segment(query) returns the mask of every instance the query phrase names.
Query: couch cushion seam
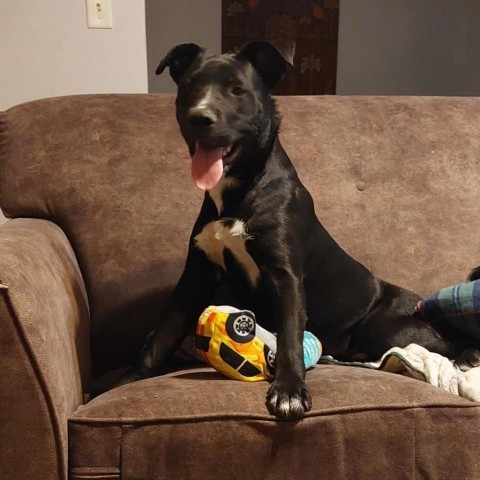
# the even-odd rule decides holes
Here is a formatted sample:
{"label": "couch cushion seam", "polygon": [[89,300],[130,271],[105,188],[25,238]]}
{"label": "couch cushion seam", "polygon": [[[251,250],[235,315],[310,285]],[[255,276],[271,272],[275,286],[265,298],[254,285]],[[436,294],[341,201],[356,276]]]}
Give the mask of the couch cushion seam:
{"label": "couch cushion seam", "polygon": [[417,409],[412,409],[413,417],[413,470],[413,476],[414,480],[416,480],[417,476]]}
{"label": "couch cushion seam", "polygon": [[[72,424],[80,424],[78,425],[91,424],[126,425],[146,425],[155,424],[190,423],[231,420],[253,420],[279,422],[276,418],[269,415],[257,414],[229,413],[227,414],[208,414],[184,416],[180,417],[142,419],[127,417],[121,419],[103,418],[75,417],[69,417],[68,422]],[[466,405],[454,405],[433,404],[422,406],[417,405],[407,406],[391,406],[366,408],[362,407],[355,409],[345,409],[337,408],[328,411],[306,414],[305,419],[336,415],[355,414],[376,411],[402,411],[415,410],[420,408],[435,409],[468,409],[472,408],[476,409],[480,408],[480,404]]]}
{"label": "couch cushion seam", "polygon": [[125,425],[122,424],[120,427],[121,429],[119,444],[119,455],[118,459],[119,463],[118,465],[120,478],[122,477],[123,454],[124,437],[125,431]]}

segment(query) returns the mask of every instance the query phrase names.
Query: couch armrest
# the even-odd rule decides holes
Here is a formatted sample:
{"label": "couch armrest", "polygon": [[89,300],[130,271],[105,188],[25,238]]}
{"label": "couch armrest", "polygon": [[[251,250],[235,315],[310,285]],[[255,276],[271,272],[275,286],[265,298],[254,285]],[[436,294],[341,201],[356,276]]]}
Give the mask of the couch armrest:
{"label": "couch armrest", "polygon": [[48,221],[31,219],[14,219],[0,226],[0,479],[66,479],[68,455],[67,418],[83,401],[83,392],[90,380],[89,309],[83,280],[70,243],[60,228]]}

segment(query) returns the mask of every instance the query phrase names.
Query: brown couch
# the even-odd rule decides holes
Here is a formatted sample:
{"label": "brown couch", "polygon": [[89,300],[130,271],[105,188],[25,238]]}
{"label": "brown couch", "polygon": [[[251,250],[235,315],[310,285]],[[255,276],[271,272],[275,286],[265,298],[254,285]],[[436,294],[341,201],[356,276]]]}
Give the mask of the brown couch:
{"label": "brown couch", "polygon": [[[0,479],[6,479],[283,479],[480,479],[480,406],[429,385],[397,375],[347,367],[321,365],[306,374],[313,398],[313,410],[300,422],[280,422],[268,415],[264,403],[268,383],[250,384],[226,379],[205,367],[182,370],[112,390],[84,404],[92,379],[130,364],[160,315],[184,262],[188,236],[202,198],[190,179],[188,153],[176,127],[172,96],[144,95],[96,95],[48,99],[19,105],[0,115],[0,206],[11,220],[0,227]],[[284,118],[281,137],[285,147],[314,198],[319,218],[344,248],[380,276],[425,294],[463,279],[470,268],[480,263],[480,98],[310,97],[279,97],[278,102]]]}

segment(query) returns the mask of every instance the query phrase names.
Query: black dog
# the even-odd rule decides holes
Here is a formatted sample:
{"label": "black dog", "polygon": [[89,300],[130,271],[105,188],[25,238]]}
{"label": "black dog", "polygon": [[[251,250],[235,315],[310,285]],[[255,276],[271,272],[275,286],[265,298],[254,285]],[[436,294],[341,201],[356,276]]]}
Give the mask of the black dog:
{"label": "black dog", "polygon": [[341,249],[318,221],[311,196],[302,184],[278,137],[279,116],[269,92],[283,75],[288,63],[292,63],[292,53],[263,41],[246,44],[237,54],[209,55],[196,44],[182,44],[172,49],[159,65],[157,75],[169,66],[171,76],[178,86],[176,106],[178,124],[192,156],[192,175],[197,186],[206,192],[201,210],[192,232],[185,269],[161,321],[144,348],[139,363],[120,383],[125,383],[154,375],[196,322],[201,311],[210,304],[218,286],[223,283],[236,293],[239,306],[254,311],[260,324],[278,334],[276,377],[268,390],[267,405],[270,412],[280,418],[301,418],[311,407],[311,398],[305,383],[302,343],[303,333],[306,328],[321,339],[325,353],[340,359],[377,360],[388,348],[416,343],[449,357],[456,356],[468,345],[467,340],[441,326],[430,325],[412,315],[418,296],[411,292],[378,279]]}

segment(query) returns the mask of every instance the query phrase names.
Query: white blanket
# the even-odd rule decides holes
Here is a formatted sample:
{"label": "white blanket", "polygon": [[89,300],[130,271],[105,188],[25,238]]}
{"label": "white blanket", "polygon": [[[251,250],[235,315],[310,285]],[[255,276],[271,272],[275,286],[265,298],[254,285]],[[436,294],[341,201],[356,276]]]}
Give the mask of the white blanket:
{"label": "white blanket", "polygon": [[464,372],[455,367],[449,359],[415,344],[411,344],[405,348],[395,347],[386,352],[378,362],[340,362],[329,356],[322,357],[319,363],[331,363],[377,369],[382,371],[400,374],[426,382],[472,401],[480,401],[480,367],[476,367]]}

